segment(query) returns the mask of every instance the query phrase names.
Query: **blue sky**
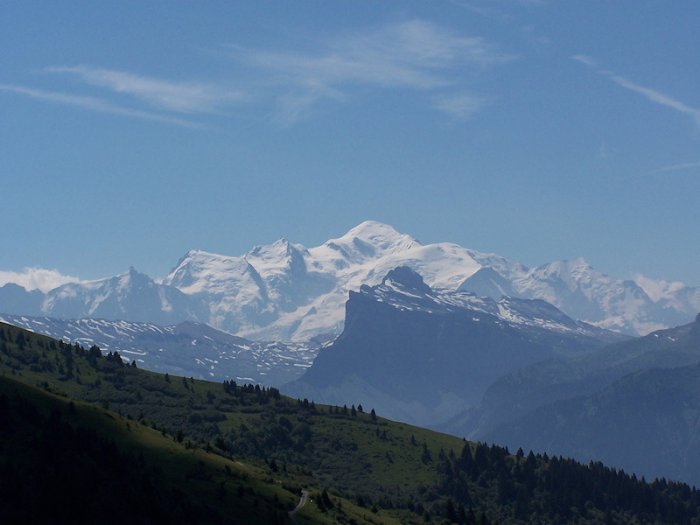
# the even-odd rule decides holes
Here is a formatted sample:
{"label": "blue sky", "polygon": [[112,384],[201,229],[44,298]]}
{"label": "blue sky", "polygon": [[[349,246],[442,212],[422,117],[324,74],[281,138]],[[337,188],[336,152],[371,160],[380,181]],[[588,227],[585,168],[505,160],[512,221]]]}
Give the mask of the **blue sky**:
{"label": "blue sky", "polygon": [[0,271],[44,266],[89,279],[120,273],[131,265],[153,276],[164,275],[189,248],[235,255],[282,237],[311,246],[339,235],[366,218],[386,222],[424,242],[450,241],[533,265],[582,255],[598,269],[621,278],[637,273],[700,285],[700,61],[700,7],[694,1],[599,1],[456,0],[443,2],[51,2],[7,1],[0,4],[0,168],[4,249],[0,251]]}

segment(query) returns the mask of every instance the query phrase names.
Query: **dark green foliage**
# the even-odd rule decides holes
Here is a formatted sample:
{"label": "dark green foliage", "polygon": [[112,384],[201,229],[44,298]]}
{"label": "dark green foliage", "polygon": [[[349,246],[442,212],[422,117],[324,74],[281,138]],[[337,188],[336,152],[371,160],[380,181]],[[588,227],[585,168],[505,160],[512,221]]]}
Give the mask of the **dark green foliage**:
{"label": "dark green foliage", "polygon": [[[0,502],[3,523],[68,524],[98,523],[109,524],[134,523],[138,524],[199,523],[233,524],[238,522],[237,516],[247,515],[228,509],[224,512],[214,507],[203,492],[187,492],[187,486],[176,481],[165,472],[168,466],[151,456],[148,460],[95,429],[95,418],[83,408],[77,408],[74,403],[60,402],[6,379],[0,378],[0,460]],[[262,514],[270,515],[269,505]]]}
{"label": "dark green foliage", "polygon": [[429,449],[428,448],[426,443],[424,442],[422,446],[422,454],[421,458],[423,463],[426,464],[430,463],[432,461],[432,457]]}
{"label": "dark green foliage", "polygon": [[[684,484],[658,480],[649,484],[619,470],[608,468],[598,462],[583,465],[573,460],[530,453],[525,458],[522,454],[510,455],[505,448],[478,443],[475,447],[473,461],[469,445],[465,446],[459,459],[440,455],[439,470],[442,479],[441,488],[454,500],[464,505],[472,505],[473,499],[465,488],[473,486],[473,480],[478,481],[479,491],[496,489],[500,517],[512,522],[531,521],[536,515],[540,520],[544,517],[553,522],[574,522],[591,519],[590,514],[606,514],[611,523],[620,524],[633,522],[632,515],[641,523],[663,523],[686,524],[697,523],[700,506],[700,493]],[[450,506],[448,501],[446,510],[452,517],[456,516],[454,505]]]}
{"label": "dark green foliage", "polygon": [[[0,439],[5,459],[0,469],[0,503],[3,509],[3,519],[8,523],[86,523],[90,521],[116,523],[138,518],[143,523],[165,522],[175,519],[185,508],[192,509],[191,503],[175,501],[168,492],[157,494],[154,475],[135,458],[121,453],[114,444],[100,438],[93,432],[73,427],[65,421],[60,412],[52,412],[47,418],[32,405],[16,398],[6,401],[2,413],[3,424],[0,428]],[[23,447],[13,440],[14,436],[31,433],[34,437]],[[13,455],[22,453],[22,462],[11,459],[8,443],[12,448]],[[80,503],[74,504],[76,498],[81,498]],[[129,505],[124,505],[122,501],[129,501]],[[66,476],[69,471],[74,474]]]}

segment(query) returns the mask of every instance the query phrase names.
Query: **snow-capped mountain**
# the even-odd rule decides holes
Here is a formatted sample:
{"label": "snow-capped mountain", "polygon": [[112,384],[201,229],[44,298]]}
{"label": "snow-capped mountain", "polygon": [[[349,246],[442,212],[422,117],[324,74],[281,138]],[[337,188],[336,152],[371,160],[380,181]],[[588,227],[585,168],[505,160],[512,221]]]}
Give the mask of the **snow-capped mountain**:
{"label": "snow-capped mountain", "polygon": [[625,337],[573,320],[545,301],[510,298],[495,299],[479,297],[468,292],[431,289],[416,272],[406,267],[399,267],[389,272],[379,285],[372,286],[362,285],[359,292],[351,292],[346,305],[345,327],[341,335],[330,345],[321,350],[313,364],[300,379],[283,388],[292,395],[334,404],[359,403],[376,408],[388,417],[424,425],[445,421],[478,402],[489,384],[502,375],[536,362],[561,356],[580,356]]}
{"label": "snow-capped mountain", "polygon": [[570,316],[599,326],[637,335],[690,321],[700,309],[700,288],[637,277],[636,281],[616,279],[596,271],[582,259],[553,262],[533,269],[496,255],[478,252],[452,243],[423,244],[385,224],[366,220],[344,235],[308,249],[283,239],[269,245],[257,246],[242,256],[226,256],[198,250],[189,251],[160,283],[132,270],[124,275],[98,281],[65,284],[45,294],[38,291],[27,292],[10,284],[0,288],[0,311],[33,315],[49,315],[61,317],[98,317],[169,324],[191,319],[251,339],[301,341],[323,334],[339,334],[343,326],[344,304],[350,291],[358,291],[361,285],[376,285],[393,267],[406,266],[421,274],[429,286],[436,289],[469,291],[497,299],[506,296],[544,300],[553,304]]}
{"label": "snow-capped mountain", "polygon": [[65,284],[47,293],[41,305],[41,312],[52,317],[65,318],[78,318],[82,317],[141,321],[160,324],[167,324],[187,319],[200,319],[207,314],[207,306],[197,298],[185,294],[175,287],[159,284],[146,275],[138,272],[132,266],[127,273],[106,279],[80,283]]}
{"label": "snow-capped mountain", "polygon": [[186,320],[206,320],[209,315],[209,307],[200,297],[186,294],[174,287],[158,283],[148,276],[130,268],[126,273],[105,279],[64,284],[45,293],[38,290],[28,291],[12,282],[0,287],[0,312],[34,316],[44,315],[59,318],[99,318],[117,320],[128,320],[151,323],[168,324],[176,323]]}
{"label": "snow-capped mountain", "polygon": [[679,283],[667,283],[638,276],[637,281],[615,279],[595,270],[582,257],[569,261],[557,261],[530,269],[522,267],[510,272],[507,267],[502,274],[492,267],[485,267],[463,283],[461,289],[496,297],[507,295],[526,298],[538,298],[551,303],[575,318],[580,319],[604,328],[636,335],[642,335],[658,329],[689,321],[700,308],[700,288],[692,288]]}
{"label": "snow-capped mountain", "polygon": [[155,324],[91,319],[66,320],[47,317],[32,317],[0,314],[0,321],[72,343],[77,343],[87,348],[93,345],[99,346],[103,352],[118,351],[127,361],[135,360],[139,367],[163,373],[220,381],[227,379],[273,386],[277,386],[299,378],[312,363],[321,347],[320,343],[300,343],[254,342],[218,331],[206,325],[186,321],[177,325],[161,326]]}
{"label": "snow-capped mountain", "polygon": [[505,297],[498,300],[463,291],[449,291],[430,288],[423,280],[420,275],[407,267],[398,267],[388,273],[379,286],[362,285],[359,292],[369,299],[387,304],[400,311],[424,312],[430,314],[462,312],[467,311],[475,315],[471,318],[478,322],[480,313],[486,314],[505,324],[521,327],[535,327],[562,334],[578,335],[610,342],[616,340],[613,333],[579,321],[575,321],[546,301]]}
{"label": "snow-capped mountain", "polygon": [[[387,225],[367,220],[340,237],[311,248],[281,240],[271,245],[257,247],[241,257],[224,257],[203,252],[189,252],[163,281],[187,293],[199,292],[206,296],[212,312],[209,323],[246,337],[288,340],[302,340],[323,333],[340,333],[343,323],[343,306],[350,292],[362,286],[378,284],[386,273],[397,266],[407,266],[420,273],[431,288],[468,291],[498,299],[504,296],[539,299],[552,303],[572,317],[606,328],[637,335],[690,320],[700,308],[700,289],[674,283],[652,297],[645,291],[657,282],[648,279],[641,285],[629,280],[615,279],[596,271],[582,259],[554,262],[533,269],[494,254],[483,253],[451,243],[423,244]],[[194,281],[183,281],[183,276],[195,276]]]}

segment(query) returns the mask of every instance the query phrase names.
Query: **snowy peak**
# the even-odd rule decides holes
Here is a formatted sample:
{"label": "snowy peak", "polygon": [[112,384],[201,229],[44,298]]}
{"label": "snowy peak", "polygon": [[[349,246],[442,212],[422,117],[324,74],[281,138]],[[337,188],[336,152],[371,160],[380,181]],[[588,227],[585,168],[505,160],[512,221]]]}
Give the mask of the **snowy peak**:
{"label": "snowy peak", "polygon": [[304,246],[300,244],[292,244],[288,240],[283,238],[270,245],[257,246],[248,252],[244,257],[260,274],[264,275],[274,273],[284,273],[291,272],[302,273],[306,271],[305,257],[308,256],[308,252]]}
{"label": "snowy peak", "polygon": [[532,275],[538,277],[542,280],[559,280],[567,285],[570,290],[574,290],[580,283],[590,283],[595,277],[603,276],[595,271],[591,265],[582,257],[571,260],[567,260],[557,261],[543,265],[533,269]]}
{"label": "snowy peak", "polygon": [[492,267],[484,266],[466,280],[459,286],[458,291],[462,291],[471,292],[477,295],[489,297],[496,299],[506,296],[515,296],[516,294],[510,282]]}
{"label": "snowy peak", "polygon": [[408,250],[421,245],[409,235],[401,234],[391,226],[374,221],[365,221],[350,230],[340,238],[327,241],[324,246],[337,252],[350,262],[359,262],[392,253]]}
{"label": "snowy peak", "polygon": [[130,266],[128,271],[116,278],[116,283],[119,290],[126,292],[138,288],[151,287],[155,287],[156,283],[147,275],[139,272],[132,266]]}
{"label": "snowy peak", "polygon": [[199,250],[191,250],[183,257],[163,281],[164,283],[178,288],[185,293],[192,294],[202,293],[223,294],[237,293],[242,287],[241,283],[245,282],[254,284],[260,278],[254,268],[248,263],[244,257],[226,256]]}
{"label": "snowy peak", "polygon": [[106,319],[125,319],[153,323],[168,323],[190,319],[197,319],[203,316],[204,307],[200,299],[189,296],[173,286],[156,283],[153,279],[131,267],[126,273],[109,278],[99,280],[65,284],[51,291],[44,296],[40,308],[40,313],[57,317],[72,319],[91,317]]}
{"label": "snowy peak", "polygon": [[293,244],[285,238],[282,238],[269,245],[257,245],[247,253],[245,257],[279,259],[291,256],[293,252],[306,251],[302,244]]}
{"label": "snowy peak", "polygon": [[375,221],[368,220],[359,224],[351,229],[343,236],[338,240],[347,239],[360,239],[380,249],[385,250],[407,244],[418,244],[417,241],[408,235],[398,232],[393,226]]}

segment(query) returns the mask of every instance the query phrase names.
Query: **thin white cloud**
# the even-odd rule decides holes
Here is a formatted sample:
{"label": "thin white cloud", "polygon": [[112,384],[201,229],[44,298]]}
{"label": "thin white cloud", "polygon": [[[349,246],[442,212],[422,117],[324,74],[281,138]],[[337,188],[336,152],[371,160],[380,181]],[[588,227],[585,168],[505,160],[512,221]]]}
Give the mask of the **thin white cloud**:
{"label": "thin white cloud", "polygon": [[0,271],[0,286],[10,283],[14,283],[28,290],[39,290],[43,292],[47,292],[59,286],[69,283],[80,282],[80,279],[76,277],[62,274],[56,270],[34,267],[24,267],[21,272],[9,271]]}
{"label": "thin white cloud", "polygon": [[633,275],[634,282],[655,302],[657,302],[663,299],[671,301],[677,300],[677,293],[687,287],[684,283],[677,281],[672,281],[660,280],[647,277],[640,273]]}
{"label": "thin white cloud", "polygon": [[597,67],[597,62],[591,57],[587,55],[579,54],[571,56],[572,60],[578,61],[579,62],[587,66],[592,67]]}
{"label": "thin white cloud", "polygon": [[488,65],[513,58],[498,52],[481,38],[460,36],[433,24],[417,20],[388,26],[370,33],[350,35],[332,42],[323,53],[315,54],[302,54],[290,52],[273,52],[248,49],[245,54],[237,53],[237,58],[259,68],[282,75],[285,81],[316,85],[363,84],[382,87],[406,87],[416,89],[429,89],[452,83],[445,73],[456,66],[465,64]]}
{"label": "thin white cloud", "polygon": [[310,88],[293,93],[284,94],[278,97],[277,102],[277,107],[278,111],[274,118],[281,126],[288,126],[311,115],[317,102],[325,98],[337,100],[342,100],[346,98],[340,93],[327,88],[314,89]]}
{"label": "thin white cloud", "polygon": [[486,99],[467,93],[452,95],[444,95],[435,97],[433,107],[459,120],[466,120],[470,118],[486,104]]}
{"label": "thin white cloud", "polygon": [[456,94],[446,95],[433,105],[438,109],[450,112],[448,100],[452,99],[452,114],[460,112],[463,116],[470,112],[478,97],[474,95],[465,95],[465,82],[479,74],[481,68],[509,61],[515,57],[501,52],[482,38],[461,35],[431,23],[419,20],[413,20],[383,27],[374,31],[351,34],[319,45],[320,51],[309,53],[247,49],[236,46],[228,47],[235,60],[262,75],[265,83],[283,91],[277,94],[278,102],[290,117],[303,115],[317,102],[323,99],[346,100],[354,87],[390,90],[410,90],[429,93],[444,92],[449,89],[458,90]]}
{"label": "thin white cloud", "polygon": [[620,75],[613,74],[609,76],[615,83],[629,90],[633,91],[642,95],[651,101],[656,103],[686,114],[694,118],[700,126],[700,109],[694,108],[670,96],[653,89],[638,84]]}
{"label": "thin white cloud", "polygon": [[19,85],[7,84],[0,84],[0,91],[18,94],[35,99],[76,107],[97,112],[152,121],[167,124],[190,128],[201,128],[201,124],[183,119],[116,105],[108,101],[95,97],[75,95],[52,91],[41,90]]}
{"label": "thin white cloud", "polygon": [[609,78],[618,85],[626,89],[641,95],[650,101],[690,116],[700,125],[700,109],[692,107],[683,102],[657,90],[637,83],[627,78],[612,71],[598,67],[597,61],[590,56],[578,54],[570,58],[593,69],[599,74]]}
{"label": "thin white cloud", "polygon": [[490,18],[494,18],[506,20],[511,20],[514,16],[509,12],[511,7],[537,7],[545,5],[545,0],[449,0],[452,4],[462,8],[465,8],[477,14]]}
{"label": "thin white cloud", "polygon": [[69,74],[77,76],[84,82],[91,85],[106,88],[120,94],[130,95],[162,109],[183,113],[214,113],[226,105],[244,100],[246,95],[241,91],[226,89],[218,85],[194,82],[175,82],[144,76],[122,71],[80,65],[71,67],[59,66],[45,68],[46,72]]}
{"label": "thin white cloud", "polygon": [[692,162],[680,163],[663,167],[658,169],[657,171],[662,172],[669,172],[689,170],[700,170],[700,161],[696,162]]}

